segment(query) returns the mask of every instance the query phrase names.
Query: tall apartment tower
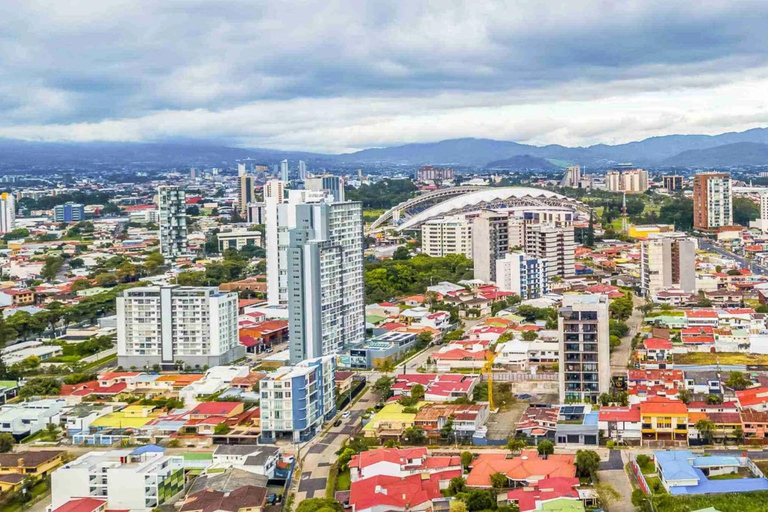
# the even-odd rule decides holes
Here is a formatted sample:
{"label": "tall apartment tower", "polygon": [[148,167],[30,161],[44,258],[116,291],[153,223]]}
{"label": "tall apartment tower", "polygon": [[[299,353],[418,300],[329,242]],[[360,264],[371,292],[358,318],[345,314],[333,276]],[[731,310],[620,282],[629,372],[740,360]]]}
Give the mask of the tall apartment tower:
{"label": "tall apartment tower", "polygon": [[274,180],[269,180],[265,183],[263,191],[264,199],[273,199],[279,204],[285,202],[285,182],[281,180],[276,180],[272,179]]}
{"label": "tall apartment tower", "polygon": [[509,249],[509,214],[488,210],[481,212],[472,222],[472,249],[474,268],[474,277],[485,282],[491,282],[496,279],[496,268],[497,260],[502,259]]}
{"label": "tall apartment tower", "polygon": [[649,183],[648,172],[642,169],[636,168],[627,168],[627,164],[625,164],[623,170],[612,170],[607,172],[605,177],[606,189],[611,192],[642,193],[646,191],[649,187]]}
{"label": "tall apartment tower", "polygon": [[184,190],[176,186],[160,186],[158,190],[159,218],[161,252],[165,258],[174,258],[187,254],[186,195]]}
{"label": "tall apartment tower", "polygon": [[684,182],[683,180],[683,176],[677,175],[667,175],[663,177],[663,188],[667,190],[668,192],[673,193],[677,191],[682,190]]}
{"label": "tall apartment tower", "polygon": [[703,173],[694,175],[693,184],[693,203],[694,229],[701,231],[716,231],[718,228],[733,225],[733,214],[731,180],[730,173]]}
{"label": "tall apartment tower", "polygon": [[247,213],[248,204],[255,201],[255,181],[254,176],[247,174],[238,176],[238,204],[240,213],[244,215]]}
{"label": "tall apartment tower", "polygon": [[525,245],[524,250],[527,255],[547,262],[547,271],[550,278],[557,276],[562,277],[572,277],[575,273],[575,254],[574,227],[569,223],[547,223],[525,224]]}
{"label": "tall apartment tower", "polygon": [[190,168],[189,173],[190,171],[190,179],[194,180],[195,179],[198,177],[198,172],[197,168]]}
{"label": "tall apartment tower", "polygon": [[246,165],[245,163],[239,163],[237,164],[238,172],[238,176],[242,176],[246,174],[247,174],[247,170]]}
{"label": "tall apartment tower", "polygon": [[609,300],[607,295],[565,295],[558,313],[559,343],[560,352],[559,363],[559,391],[561,403],[574,400],[583,401],[587,399],[594,403],[601,393],[609,393],[611,376],[610,365],[609,317]]}
{"label": "tall apartment tower", "polygon": [[429,220],[421,226],[422,238],[422,253],[432,257],[442,257],[448,254],[462,254],[472,260],[472,224],[465,218],[458,216],[456,217],[447,217]]}
{"label": "tall apartment tower", "polygon": [[298,165],[299,178],[302,182],[303,181],[307,178],[307,168],[306,164],[303,160],[299,160]]}
{"label": "tall apartment tower", "polygon": [[363,260],[363,235],[362,202],[321,202],[312,204],[298,204],[295,209],[296,227],[289,231],[289,244],[287,250],[287,269],[290,345],[290,361],[292,365],[307,359],[339,353],[344,346],[362,343],[365,337],[365,308]]}
{"label": "tall apartment tower", "polygon": [[3,192],[0,196],[0,233],[8,233],[14,230],[16,225],[15,218],[16,220],[15,211],[15,198],[11,193]]}
{"label": "tall apartment tower", "polygon": [[565,174],[561,182],[561,186],[575,188],[579,188],[581,180],[581,168],[577,165],[576,165],[565,168]]}
{"label": "tall apartment tower", "polygon": [[315,176],[306,178],[305,183],[305,189],[315,191],[327,191],[332,194],[335,202],[341,202],[345,201],[344,183],[342,178],[329,174],[325,174],[321,176]]}
{"label": "tall apartment tower", "polygon": [[697,245],[696,239],[685,236],[681,233],[664,233],[649,238],[641,242],[641,294],[649,298],[653,296],[660,291],[671,288],[678,289],[690,293],[696,293],[695,253]]}
{"label": "tall apartment tower", "polygon": [[282,181],[287,182],[289,181],[289,170],[288,161],[289,160],[285,159],[280,162],[280,176]]}
{"label": "tall apartment tower", "polygon": [[507,253],[504,258],[497,261],[496,276],[495,282],[501,291],[513,292],[518,295],[524,300],[537,298],[544,294],[548,293],[549,275],[548,277],[547,261],[531,257],[523,253]]}
{"label": "tall apartment tower", "polygon": [[760,229],[763,233],[768,232],[768,193],[763,193],[760,197],[760,214],[759,218],[753,221],[750,221],[750,227]]}
{"label": "tall apartment tower", "polygon": [[146,368],[158,364],[165,368],[171,368],[182,362],[186,366],[213,366],[229,363],[244,356],[244,350],[238,339],[238,297],[236,293],[222,293],[215,287],[184,287],[175,285],[139,287],[126,290],[116,298],[118,365],[125,367]]}

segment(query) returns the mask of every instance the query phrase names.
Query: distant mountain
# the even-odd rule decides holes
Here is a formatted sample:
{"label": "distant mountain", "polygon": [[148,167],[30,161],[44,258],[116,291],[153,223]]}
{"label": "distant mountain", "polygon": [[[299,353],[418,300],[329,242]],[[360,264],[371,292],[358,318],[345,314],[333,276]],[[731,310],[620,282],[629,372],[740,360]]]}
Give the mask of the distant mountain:
{"label": "distant mountain", "polygon": [[303,152],[290,152],[256,148],[252,149],[238,148],[216,145],[206,141],[186,141],[182,143],[131,143],[111,142],[65,143],[33,142],[4,139],[0,139],[0,166],[8,167],[19,166],[45,166],[52,165],[77,167],[77,166],[128,167],[155,167],[233,166],[236,160],[250,158],[259,163],[275,163],[285,158],[311,160],[326,156]]}
{"label": "distant mountain", "polygon": [[768,145],[768,128],[759,128],[740,132],[731,132],[718,135],[673,135],[656,137],[619,145],[600,144],[587,147],[568,147],[560,145],[537,146],[489,139],[464,138],[370,149],[338,155],[273,150],[261,148],[237,148],[218,145],[209,141],[192,141],[157,143],[47,143],[0,139],[0,168],[12,168],[16,166],[67,166],[75,168],[79,165],[125,168],[179,167],[194,166],[233,166],[236,159],[250,158],[261,163],[274,164],[285,158],[293,161],[302,159],[315,166],[357,165],[361,164],[422,165],[426,164],[485,167],[489,162],[495,165],[502,161],[519,168],[538,168],[544,165],[540,160],[556,161],[605,168],[617,163],[628,162],[643,166],[684,166],[695,167],[762,164],[767,163],[759,146]]}
{"label": "distant mountain", "polygon": [[689,167],[699,166],[704,167],[719,167],[735,165],[768,165],[768,144],[749,142],[739,142],[737,143],[727,144],[711,148],[685,151],[664,160],[663,164],[670,166]]}
{"label": "distant mountain", "polygon": [[490,162],[486,165],[486,169],[498,169],[521,170],[560,170],[560,167],[543,158],[534,157],[529,155],[519,155],[504,159]]}

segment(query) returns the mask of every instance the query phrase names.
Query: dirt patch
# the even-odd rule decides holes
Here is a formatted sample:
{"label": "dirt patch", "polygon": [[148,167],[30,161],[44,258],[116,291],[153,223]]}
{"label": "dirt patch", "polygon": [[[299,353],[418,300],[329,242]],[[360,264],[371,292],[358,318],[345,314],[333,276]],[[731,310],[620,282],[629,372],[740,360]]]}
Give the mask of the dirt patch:
{"label": "dirt patch", "polygon": [[503,439],[507,439],[514,436],[516,426],[527,406],[527,402],[519,401],[506,410],[490,415],[486,425],[488,429],[487,438],[495,440]]}

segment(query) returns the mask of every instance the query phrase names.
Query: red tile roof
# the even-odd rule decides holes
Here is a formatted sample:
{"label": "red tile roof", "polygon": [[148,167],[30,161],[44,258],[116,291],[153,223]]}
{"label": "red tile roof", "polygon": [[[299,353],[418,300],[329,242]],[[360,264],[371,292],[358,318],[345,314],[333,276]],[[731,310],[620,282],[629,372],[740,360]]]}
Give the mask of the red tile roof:
{"label": "red tile roof", "polygon": [[508,492],[507,496],[508,500],[518,503],[519,512],[525,512],[537,510],[537,501],[545,501],[564,497],[579,498],[578,492],[575,488],[579,485],[579,478],[558,477],[553,478],[545,478],[534,483],[529,487],[517,489]]}
{"label": "red tile roof", "polygon": [[598,412],[599,421],[632,422],[639,422],[641,417],[640,413],[640,409],[638,405],[634,405],[630,407],[601,407]]}
{"label": "red tile roof", "polygon": [[661,338],[647,338],[643,343],[646,350],[668,350],[672,349],[672,344],[669,340]]}
{"label": "red tile roof", "polygon": [[669,414],[687,414],[687,407],[683,402],[676,400],[671,400],[660,398],[654,398],[641,403],[640,406],[640,410],[642,415],[650,414],[651,415],[668,413]]}
{"label": "red tile roof", "polygon": [[461,470],[456,470],[430,474],[428,479],[423,479],[421,474],[416,474],[403,478],[382,475],[353,482],[350,487],[350,495],[349,502],[355,511],[361,512],[380,506],[383,510],[400,509],[422,509],[424,505],[437,498],[443,498],[440,489],[440,482],[461,475]]}
{"label": "red tile roof", "polygon": [[57,508],[52,511],[54,512],[92,512],[105,505],[108,500],[104,499],[89,498],[83,498],[71,499]]}
{"label": "red tile roof", "polygon": [[241,402],[203,402],[199,404],[188,413],[191,415],[207,415],[211,416],[224,415],[230,415],[237,407],[242,405]]}
{"label": "red tile roof", "polygon": [[566,477],[571,478],[575,477],[576,471],[574,463],[574,455],[557,454],[548,456],[546,460],[539,457],[536,450],[525,450],[519,457],[507,458],[507,454],[481,454],[473,463],[473,467],[466,479],[468,487],[491,487],[491,475],[498,472],[506,474],[510,479],[518,481],[526,481],[533,476],[549,478],[554,477]]}
{"label": "red tile roof", "polygon": [[707,309],[701,309],[697,310],[685,310],[685,316],[693,318],[717,318],[718,314],[715,310]]}
{"label": "red tile roof", "polygon": [[736,391],[736,395],[740,405],[743,407],[768,403],[768,387],[762,387],[752,388],[740,391]]}

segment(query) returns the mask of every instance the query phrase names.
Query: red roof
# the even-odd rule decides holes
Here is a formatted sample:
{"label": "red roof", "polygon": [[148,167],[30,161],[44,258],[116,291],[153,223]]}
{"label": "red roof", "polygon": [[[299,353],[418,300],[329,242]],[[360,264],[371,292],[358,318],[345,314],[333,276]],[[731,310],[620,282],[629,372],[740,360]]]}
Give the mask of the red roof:
{"label": "red roof", "polygon": [[707,309],[699,309],[697,310],[686,310],[685,313],[687,317],[696,318],[718,318],[718,314],[715,310]]}
{"label": "red roof", "polygon": [[467,359],[476,360],[480,360],[485,358],[485,351],[479,351],[473,352],[461,349],[452,349],[444,352],[432,354],[433,359],[440,360],[463,360]]}
{"label": "red roof", "polygon": [[92,512],[105,505],[108,500],[104,499],[89,498],[83,498],[71,499],[64,504],[53,510],[53,512]]}
{"label": "red roof", "polygon": [[752,388],[740,391],[736,391],[736,395],[740,405],[744,407],[766,403],[768,402],[768,387],[762,387]]}
{"label": "red roof", "polygon": [[646,350],[667,350],[672,349],[672,343],[668,340],[661,338],[649,338],[644,341],[644,346]]}
{"label": "red roof", "polygon": [[567,477],[556,477],[554,478],[545,478],[534,483],[529,487],[517,489],[508,492],[507,496],[509,500],[517,503],[520,512],[525,512],[537,510],[537,501],[542,501],[565,497],[578,498],[578,491],[574,488],[579,485],[579,479],[575,477],[571,478]]}
{"label": "red roof", "polygon": [[220,415],[230,415],[237,407],[242,405],[241,402],[203,402],[199,404],[188,413],[191,415],[207,415],[211,416]]}
{"label": "red roof", "polygon": [[599,421],[634,422],[640,422],[640,410],[639,406],[635,405],[630,407],[601,407],[598,412],[599,417]]}
{"label": "red roof", "polygon": [[670,400],[662,398],[652,398],[640,404],[640,408],[641,414],[662,414],[666,413],[671,414],[687,414],[687,407],[683,402],[676,400]]}
{"label": "red roof", "polygon": [[491,487],[490,475],[500,472],[506,474],[511,480],[526,481],[532,477],[563,477],[574,478],[576,471],[574,460],[574,455],[555,454],[549,455],[547,459],[542,459],[535,450],[526,450],[518,457],[508,459],[506,454],[502,453],[482,454],[473,462],[473,467],[466,479],[468,485],[472,487]]}
{"label": "red roof", "polygon": [[425,458],[427,454],[427,448],[400,449],[394,448],[378,448],[373,450],[364,451],[357,455],[353,456],[349,464],[350,467],[361,469],[380,462],[389,462],[400,465],[406,465],[408,460]]}
{"label": "red roof", "polygon": [[383,510],[400,509],[417,509],[434,499],[444,497],[440,491],[440,481],[449,481],[451,478],[461,476],[461,470],[455,470],[429,474],[429,479],[423,479],[421,474],[410,475],[404,478],[382,475],[364,479],[351,483],[349,502],[353,509],[360,512],[376,507],[383,507]]}

